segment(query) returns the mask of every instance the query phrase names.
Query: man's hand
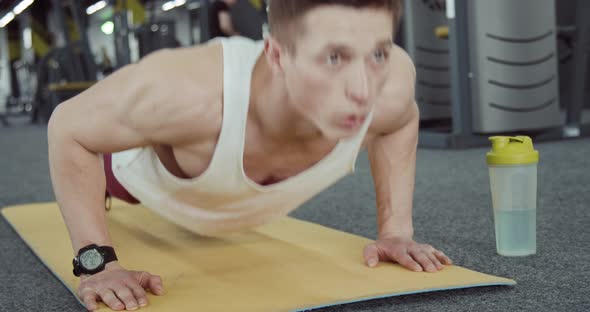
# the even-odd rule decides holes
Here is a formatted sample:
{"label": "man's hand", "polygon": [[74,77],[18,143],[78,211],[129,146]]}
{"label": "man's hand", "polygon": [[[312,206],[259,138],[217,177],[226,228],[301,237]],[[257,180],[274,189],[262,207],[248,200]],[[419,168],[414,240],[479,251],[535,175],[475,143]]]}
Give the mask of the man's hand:
{"label": "man's hand", "polygon": [[116,262],[112,262],[107,265],[106,270],[94,275],[81,277],[81,281],[78,290],[78,295],[84,303],[89,311],[99,310],[97,300],[102,301],[108,306],[115,311],[128,310],[135,310],[141,307],[145,307],[148,303],[145,290],[149,290],[156,295],[164,295],[164,290],[161,278],[146,272],[138,271],[130,271],[123,268]]}
{"label": "man's hand", "polygon": [[364,250],[364,259],[366,264],[370,267],[375,267],[379,261],[387,261],[396,262],[409,269],[418,272],[424,271],[433,272],[443,269],[443,265],[451,265],[452,261],[442,252],[427,244],[419,244],[410,238],[401,236],[391,236],[393,237],[381,238],[374,243],[367,245]]}

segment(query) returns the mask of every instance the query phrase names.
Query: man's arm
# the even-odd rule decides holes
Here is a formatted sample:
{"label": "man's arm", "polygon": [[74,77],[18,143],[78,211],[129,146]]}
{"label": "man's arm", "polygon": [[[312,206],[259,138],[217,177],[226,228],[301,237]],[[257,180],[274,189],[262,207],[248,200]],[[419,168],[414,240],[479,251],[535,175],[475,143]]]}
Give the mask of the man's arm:
{"label": "man's arm", "polygon": [[99,154],[112,153],[137,147],[159,144],[179,145],[193,143],[211,134],[215,120],[211,118],[204,120],[202,116],[210,116],[213,109],[207,94],[213,93],[214,87],[201,85],[193,78],[198,76],[186,69],[186,54],[194,58],[192,68],[201,68],[203,72],[220,71],[220,67],[216,69],[212,65],[200,66],[206,61],[217,64],[221,50],[217,47],[175,52],[161,51],[148,56],[138,64],[129,65],[115,72],[86,91],[59,105],[52,115],[48,128],[50,170],[55,194],[71,236],[74,252],[89,243],[106,244],[110,243],[104,219],[105,176],[99,158]]}
{"label": "man's arm", "polygon": [[84,246],[93,243],[100,245],[112,245],[106,226],[104,206],[106,184],[99,154],[119,151],[148,144],[147,138],[128,122],[129,109],[134,109],[126,104],[140,98],[140,94],[148,89],[143,80],[137,78],[137,65],[131,65],[115,73],[83,93],[59,105],[53,113],[48,125],[48,147],[50,171],[54,192],[70,235],[74,253]]}
{"label": "man's arm", "polygon": [[[127,104],[134,101],[141,102],[141,94],[148,91],[148,84],[137,76],[137,65],[131,65],[111,75],[83,93],[59,105],[53,113],[48,126],[48,142],[49,164],[53,189],[70,237],[74,254],[81,248],[92,243],[102,246],[113,246],[108,231],[105,210],[105,199],[106,181],[99,154],[114,152],[129,148],[147,145],[149,140],[140,130],[129,123],[129,115],[137,106]],[[78,293],[79,297],[90,311],[98,310],[97,296],[114,310],[133,309],[148,304],[144,289],[149,287],[156,294],[161,294],[162,284],[161,279],[146,272],[137,274],[122,268],[116,260],[107,264],[105,271],[89,277],[82,276]],[[131,281],[125,287],[116,286],[120,289],[115,292],[103,290],[119,285],[124,285],[123,281]],[[142,280],[150,281],[148,286]]]}
{"label": "man's arm", "polygon": [[[130,65],[112,74],[86,91],[59,105],[54,112],[48,125],[49,163],[52,182],[57,201],[69,232],[74,252],[91,243],[112,246],[106,222],[105,201],[106,180],[99,155],[121,151],[136,147],[160,144],[178,145],[198,141],[202,137],[207,137],[215,127],[214,117],[204,120],[203,116],[211,116],[214,108],[206,95],[214,89],[194,81],[194,76],[186,66],[187,60],[183,60],[182,54],[188,54],[198,60],[202,57],[204,62],[217,63],[220,53],[219,48],[211,55],[198,51],[174,52],[162,51],[147,57],[138,64]],[[144,289],[148,288],[156,294],[164,294],[160,277],[144,272],[124,270],[116,261],[108,264],[106,270],[95,275],[81,278],[78,295],[91,310],[96,310],[98,297],[113,309],[132,309],[147,304]],[[208,73],[215,71],[211,68],[204,68],[195,62],[191,68],[199,68]]]}
{"label": "man's arm", "polygon": [[418,138],[419,116],[417,105],[412,101],[400,118],[400,127],[396,131],[381,135],[373,140],[368,147],[368,151],[376,194],[377,210],[378,237],[383,238],[394,236],[413,237],[412,211],[416,164],[416,154]]}
{"label": "man's arm", "polygon": [[385,89],[383,100],[379,109],[381,119],[376,127],[382,131],[368,145],[368,149],[377,201],[378,240],[368,245],[364,251],[364,257],[367,264],[372,267],[380,261],[394,261],[412,270],[434,272],[443,268],[443,264],[452,264],[451,260],[442,252],[427,244],[419,244],[413,240],[414,231],[412,217],[419,123],[419,112],[418,107],[414,99],[415,69],[410,58],[401,49],[397,49],[397,62],[396,71],[392,72],[393,77]]}

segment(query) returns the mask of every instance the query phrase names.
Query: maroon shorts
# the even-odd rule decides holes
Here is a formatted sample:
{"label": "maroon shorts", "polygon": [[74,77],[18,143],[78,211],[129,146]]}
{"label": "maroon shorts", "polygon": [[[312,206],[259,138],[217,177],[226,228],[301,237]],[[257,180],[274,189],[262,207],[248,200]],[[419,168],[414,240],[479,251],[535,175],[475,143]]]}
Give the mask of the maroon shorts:
{"label": "maroon shorts", "polygon": [[112,154],[103,154],[104,165],[104,169],[106,177],[106,188],[107,192],[111,197],[119,199],[131,204],[139,204],[140,202],[127,191],[118,181],[114,175],[112,169]]}

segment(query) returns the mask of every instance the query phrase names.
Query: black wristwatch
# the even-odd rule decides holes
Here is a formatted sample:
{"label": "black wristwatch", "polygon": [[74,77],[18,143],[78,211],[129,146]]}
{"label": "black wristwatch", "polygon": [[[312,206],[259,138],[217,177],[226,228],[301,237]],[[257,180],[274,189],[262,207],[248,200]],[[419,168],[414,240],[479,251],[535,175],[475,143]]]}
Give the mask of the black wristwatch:
{"label": "black wristwatch", "polygon": [[97,246],[96,244],[92,244],[80,249],[77,256],[73,260],[73,272],[75,276],[81,276],[82,274],[91,275],[98,273],[104,270],[107,263],[118,260],[113,247],[107,246]]}

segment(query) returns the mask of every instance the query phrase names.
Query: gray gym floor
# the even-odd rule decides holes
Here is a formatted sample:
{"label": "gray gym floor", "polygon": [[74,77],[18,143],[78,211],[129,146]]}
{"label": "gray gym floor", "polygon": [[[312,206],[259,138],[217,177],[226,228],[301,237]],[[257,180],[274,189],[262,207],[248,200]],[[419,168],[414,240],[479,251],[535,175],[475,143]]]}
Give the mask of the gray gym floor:
{"label": "gray gym floor", "polygon": [[[496,255],[493,223],[485,158],[486,149],[474,149],[459,151],[429,150],[423,149],[419,151],[415,199],[414,218],[417,240],[430,243],[446,252],[459,265],[483,272],[515,279],[519,283],[513,287],[486,287],[428,293],[375,300],[318,310],[327,312],[348,311],[590,311],[590,151],[590,139],[536,144],[541,156],[539,175],[538,222],[538,253],[534,256],[519,258],[507,258]],[[2,218],[0,222],[0,311],[85,311],[70,294],[30,251]],[[40,126],[21,125],[10,128],[0,128],[0,207],[11,205],[54,200],[48,173],[46,130]],[[292,216],[371,238],[375,238],[375,198],[366,153],[359,160],[356,174],[343,180],[296,211]]]}

